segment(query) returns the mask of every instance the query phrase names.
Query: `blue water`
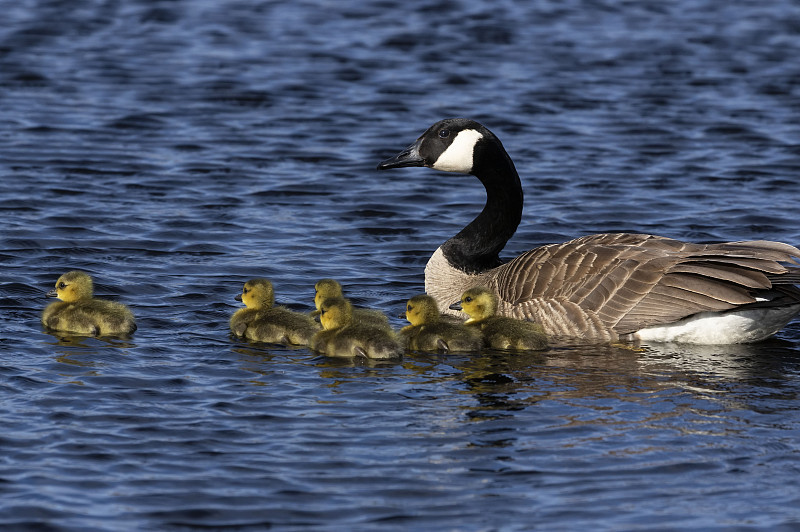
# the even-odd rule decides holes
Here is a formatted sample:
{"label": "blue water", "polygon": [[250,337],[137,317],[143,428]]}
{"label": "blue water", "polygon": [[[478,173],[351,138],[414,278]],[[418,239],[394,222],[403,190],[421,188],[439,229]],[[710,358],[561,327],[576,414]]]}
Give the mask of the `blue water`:
{"label": "blue water", "polygon": [[[305,349],[243,343],[231,338],[227,326],[243,282],[254,276],[273,279],[279,301],[297,310],[311,309],[315,280],[336,277],[356,304],[384,310],[399,328],[405,300],[423,290],[423,267],[432,251],[480,211],[484,193],[476,179],[415,168],[376,173],[377,162],[398,152],[440,117],[465,116],[482,121],[500,137],[518,167],[527,197],[523,222],[505,255],[595,232],[636,230],[694,241],[768,239],[800,244],[800,6],[790,1],[412,1],[15,1],[0,0],[0,450],[0,526],[5,530],[261,530],[553,530],[796,529],[800,524],[800,321],[759,345],[700,348],[648,345],[640,352],[609,346],[568,345],[529,355],[442,356],[410,353],[401,362],[374,364],[327,359]],[[130,340],[68,337],[44,331],[38,319],[57,276],[74,268],[93,274],[98,295],[128,303],[140,328]]]}

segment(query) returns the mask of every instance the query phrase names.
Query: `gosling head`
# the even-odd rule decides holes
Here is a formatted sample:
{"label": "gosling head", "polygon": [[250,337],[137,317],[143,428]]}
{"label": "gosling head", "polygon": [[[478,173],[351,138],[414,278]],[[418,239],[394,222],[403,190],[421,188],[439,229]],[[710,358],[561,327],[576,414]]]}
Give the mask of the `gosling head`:
{"label": "gosling head", "polygon": [[54,288],[45,294],[49,297],[54,297],[66,302],[72,302],[84,299],[91,299],[93,294],[93,281],[89,275],[80,271],[70,271],[60,276],[56,283]]}
{"label": "gosling head", "polygon": [[315,284],[315,303],[316,311],[319,312],[322,303],[325,299],[339,297],[343,296],[342,288],[339,282],[332,279],[322,279]]}
{"label": "gosling head", "polygon": [[428,295],[423,294],[412,297],[407,303],[406,308],[406,319],[410,322],[412,326],[416,326],[435,323],[440,320],[440,313],[435,299]]}
{"label": "gosling head", "polygon": [[274,292],[272,284],[268,279],[253,279],[248,281],[244,284],[242,293],[235,296],[235,299],[244,303],[247,308],[256,309],[262,309],[271,308],[274,304]]}
{"label": "gosling head", "polygon": [[320,323],[325,330],[336,329],[346,326],[352,322],[352,306],[349,301],[341,297],[326,298],[320,305]]}
{"label": "gosling head", "polygon": [[449,307],[454,310],[461,310],[469,315],[470,319],[465,323],[470,323],[477,322],[495,315],[497,311],[498,301],[496,295],[488,289],[484,287],[475,287],[464,292],[459,302],[453,304]]}

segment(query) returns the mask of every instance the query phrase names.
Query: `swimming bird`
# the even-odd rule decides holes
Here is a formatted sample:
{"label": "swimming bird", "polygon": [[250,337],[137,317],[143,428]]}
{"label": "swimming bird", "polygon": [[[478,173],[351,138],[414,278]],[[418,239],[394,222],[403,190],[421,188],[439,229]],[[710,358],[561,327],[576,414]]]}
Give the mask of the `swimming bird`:
{"label": "swimming bird", "polygon": [[402,353],[402,349],[390,327],[377,325],[369,322],[360,322],[354,319],[352,304],[343,297],[326,298],[320,305],[320,319],[323,329],[315,335],[311,345],[313,349],[332,357],[364,357],[374,359],[387,359],[399,357]]}
{"label": "swimming bird", "polygon": [[548,340],[543,328],[538,324],[528,321],[505,316],[497,316],[498,300],[496,294],[484,287],[474,287],[464,292],[459,302],[455,303],[450,306],[453,310],[462,310],[471,317],[465,323],[478,328],[483,336],[484,346],[497,349],[530,350],[539,350],[548,348]]}
{"label": "swimming bird", "polygon": [[[344,297],[342,287],[340,283],[333,279],[322,279],[315,284],[315,304],[316,310],[311,312],[312,317],[320,315],[320,308],[321,304],[325,299],[339,297]],[[377,326],[389,326],[388,318],[385,314],[377,310],[353,307],[352,311],[356,321],[363,323],[371,323]]]}
{"label": "swimming bird", "polygon": [[93,281],[89,275],[81,271],[70,271],[60,276],[56,282],[55,287],[46,294],[49,297],[54,297],[62,300],[51,303],[43,311],[42,322],[47,328],[83,335],[101,336],[110,335],[125,335],[133,333],[137,328],[133,314],[126,305],[118,302],[93,298]]}
{"label": "swimming bird", "polygon": [[299,345],[308,345],[316,332],[320,329],[319,325],[307,314],[292,311],[284,307],[274,305],[274,289],[272,283],[266,279],[252,279],[244,283],[242,293],[235,296],[235,300],[244,302],[246,308],[237,310],[230,319],[230,328],[235,335],[253,341]]}
{"label": "swimming bird", "polygon": [[462,324],[443,320],[435,299],[431,296],[423,294],[415,296],[408,300],[406,307],[406,318],[411,324],[400,329],[400,336],[408,349],[432,352],[441,351],[447,352],[451,351],[472,352],[480,350],[482,339],[479,329],[474,327],[468,327]]}
{"label": "swimming bird", "polygon": [[758,240],[707,244],[695,244],[647,234],[612,233],[589,235],[563,243],[537,247],[505,263],[498,256],[521,222],[524,195],[515,166],[498,138],[484,126],[470,119],[456,118],[436,122],[403,152],[378,164],[378,170],[420,166],[476,176],[486,188],[487,201],[480,215],[436,250],[425,267],[425,290],[446,308],[468,288],[485,285],[499,297],[498,314],[536,321],[548,334],[594,341],[640,340],[712,344],[749,343],[774,335],[800,311],[800,272],[797,247],[778,242]]}

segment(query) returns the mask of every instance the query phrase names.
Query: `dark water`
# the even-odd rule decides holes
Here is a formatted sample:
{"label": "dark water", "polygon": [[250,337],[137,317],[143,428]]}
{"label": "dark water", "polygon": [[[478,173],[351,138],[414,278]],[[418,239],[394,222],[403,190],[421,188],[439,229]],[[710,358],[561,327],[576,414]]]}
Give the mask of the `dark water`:
{"label": "dark water", "polygon": [[[335,276],[356,302],[396,315],[423,286],[422,269],[432,251],[480,210],[484,192],[474,179],[415,169],[378,173],[373,168],[443,116],[467,116],[483,122],[501,137],[522,175],[527,201],[524,220],[506,255],[592,232],[629,230],[698,241],[764,238],[800,244],[800,5],[790,1],[557,2],[467,1],[276,1],[0,1],[0,283],[0,525],[4,530],[365,529],[375,530],[796,529],[800,524],[800,322],[760,345],[706,348],[653,347],[637,352],[606,346],[563,346],[538,355],[406,356],[400,364],[351,364],[298,349],[246,344],[230,338],[226,324],[244,280],[261,275],[273,279],[280,301],[296,309],[310,309],[316,279]],[[78,267],[94,275],[98,294],[131,304],[140,328],[129,340],[62,338],[43,331],[38,318],[57,276]]]}

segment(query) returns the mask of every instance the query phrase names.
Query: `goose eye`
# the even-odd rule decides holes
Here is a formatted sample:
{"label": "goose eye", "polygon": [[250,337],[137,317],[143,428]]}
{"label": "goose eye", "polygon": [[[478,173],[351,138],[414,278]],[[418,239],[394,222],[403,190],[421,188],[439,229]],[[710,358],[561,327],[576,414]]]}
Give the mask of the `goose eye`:
{"label": "goose eye", "polygon": [[409,312],[414,308],[410,305],[407,306],[407,311],[409,311]]}
{"label": "goose eye", "polygon": [[472,297],[469,296],[464,299],[464,302],[468,303],[472,301]]}
{"label": "goose eye", "polygon": [[66,283],[62,282],[60,284],[59,282],[58,288],[61,288],[62,289],[66,287],[67,286]]}
{"label": "goose eye", "polygon": [[447,129],[441,129],[440,131],[439,129],[438,136],[441,138],[445,138],[449,137],[450,131]]}

